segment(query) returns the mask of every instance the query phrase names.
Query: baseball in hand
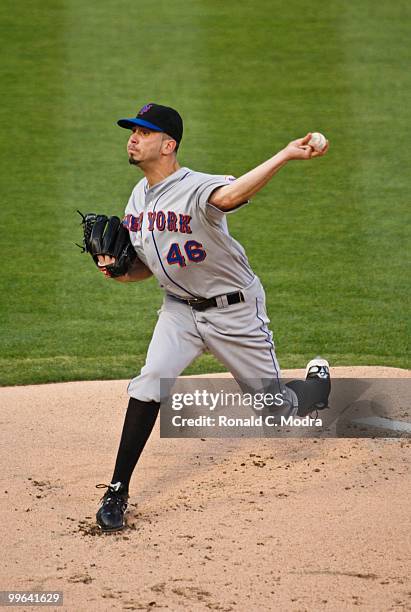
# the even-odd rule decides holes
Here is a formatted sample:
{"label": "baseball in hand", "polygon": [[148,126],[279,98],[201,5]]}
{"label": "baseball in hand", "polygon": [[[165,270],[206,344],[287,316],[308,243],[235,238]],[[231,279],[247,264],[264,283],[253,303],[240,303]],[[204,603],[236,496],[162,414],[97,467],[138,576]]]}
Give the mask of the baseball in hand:
{"label": "baseball in hand", "polygon": [[318,132],[313,132],[309,141],[308,144],[310,146],[316,151],[321,153],[326,146],[327,144],[327,141],[324,135]]}

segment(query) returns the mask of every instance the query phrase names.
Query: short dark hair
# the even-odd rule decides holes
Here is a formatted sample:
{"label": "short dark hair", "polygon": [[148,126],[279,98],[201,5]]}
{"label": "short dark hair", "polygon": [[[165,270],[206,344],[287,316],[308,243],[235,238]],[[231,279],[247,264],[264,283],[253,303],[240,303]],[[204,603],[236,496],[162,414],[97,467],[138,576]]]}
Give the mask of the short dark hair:
{"label": "short dark hair", "polygon": [[174,151],[176,154],[179,148],[180,144],[173,136],[172,136],[165,132],[162,133],[168,138],[175,141],[176,145]]}

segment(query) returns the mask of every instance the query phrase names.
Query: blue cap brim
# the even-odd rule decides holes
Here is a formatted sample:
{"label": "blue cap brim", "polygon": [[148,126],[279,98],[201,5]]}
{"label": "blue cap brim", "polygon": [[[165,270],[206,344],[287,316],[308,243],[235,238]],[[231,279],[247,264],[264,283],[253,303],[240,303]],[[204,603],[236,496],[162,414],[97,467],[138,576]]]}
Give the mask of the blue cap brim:
{"label": "blue cap brim", "polygon": [[137,125],[148,128],[152,130],[162,132],[163,130],[157,126],[149,122],[139,118],[136,117],[132,118],[127,118],[118,120],[117,123],[120,127],[127,129],[133,129],[133,127]]}

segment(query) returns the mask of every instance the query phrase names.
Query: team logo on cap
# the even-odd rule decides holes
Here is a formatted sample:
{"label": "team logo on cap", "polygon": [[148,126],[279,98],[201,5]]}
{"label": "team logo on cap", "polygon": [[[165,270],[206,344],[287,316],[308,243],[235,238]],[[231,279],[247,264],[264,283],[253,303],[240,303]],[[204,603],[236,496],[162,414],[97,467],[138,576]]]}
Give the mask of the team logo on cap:
{"label": "team logo on cap", "polygon": [[151,103],[144,106],[139,110],[138,114],[139,116],[145,114],[147,112],[152,108],[153,104]]}

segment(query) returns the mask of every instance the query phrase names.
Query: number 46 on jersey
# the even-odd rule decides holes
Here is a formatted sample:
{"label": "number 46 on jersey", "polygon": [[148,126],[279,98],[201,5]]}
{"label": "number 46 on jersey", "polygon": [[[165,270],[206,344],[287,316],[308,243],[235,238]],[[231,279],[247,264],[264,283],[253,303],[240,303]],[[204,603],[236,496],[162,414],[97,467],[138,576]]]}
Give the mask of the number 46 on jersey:
{"label": "number 46 on jersey", "polygon": [[[206,257],[206,252],[203,248],[202,244],[194,240],[187,240],[181,250],[179,243],[176,242],[171,244],[166,258],[169,265],[174,265],[176,264],[184,268],[187,264],[187,260],[196,263],[202,262]],[[182,252],[183,248],[184,254]]]}

